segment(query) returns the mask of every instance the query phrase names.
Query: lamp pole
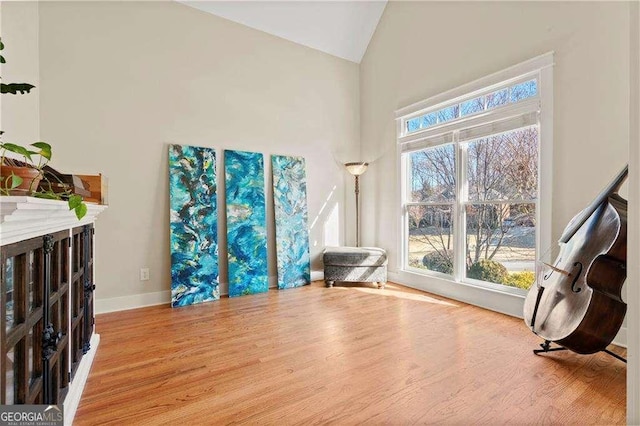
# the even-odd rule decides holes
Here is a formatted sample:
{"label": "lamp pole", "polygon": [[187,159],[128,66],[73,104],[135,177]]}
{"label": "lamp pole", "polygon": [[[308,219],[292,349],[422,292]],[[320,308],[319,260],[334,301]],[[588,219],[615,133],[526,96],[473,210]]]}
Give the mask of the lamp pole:
{"label": "lamp pole", "polygon": [[356,220],[356,247],[360,247],[360,241],[359,234],[360,230],[359,219],[359,175],[355,175],[355,198]]}
{"label": "lamp pole", "polygon": [[369,163],[363,162],[354,162],[350,163],[345,163],[346,170],[355,177],[355,193],[356,201],[355,199],[356,215],[356,247],[360,247],[360,239],[359,234],[360,230],[359,219],[359,176],[364,173],[367,169]]}

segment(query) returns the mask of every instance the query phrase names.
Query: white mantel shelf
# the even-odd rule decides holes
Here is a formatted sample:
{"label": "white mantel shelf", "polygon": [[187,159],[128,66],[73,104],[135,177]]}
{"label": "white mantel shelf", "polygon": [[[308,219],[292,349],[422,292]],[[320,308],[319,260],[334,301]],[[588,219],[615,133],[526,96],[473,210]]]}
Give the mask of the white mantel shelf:
{"label": "white mantel shelf", "polygon": [[98,215],[106,209],[106,205],[87,203],[87,214],[79,221],[74,212],[69,210],[67,201],[50,200],[24,196],[0,196],[0,245],[10,244],[45,234],[93,223]]}

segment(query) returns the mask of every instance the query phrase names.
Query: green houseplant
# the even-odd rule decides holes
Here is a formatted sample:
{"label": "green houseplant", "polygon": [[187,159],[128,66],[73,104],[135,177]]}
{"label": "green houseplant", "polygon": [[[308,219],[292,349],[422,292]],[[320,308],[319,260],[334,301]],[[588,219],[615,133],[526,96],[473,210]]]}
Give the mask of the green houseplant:
{"label": "green houseplant", "polygon": [[[0,141],[0,195],[24,195],[57,200],[67,200],[69,209],[74,211],[79,220],[87,214],[87,207],[81,196],[74,194],[69,190],[61,192],[53,192],[51,182],[43,186],[39,185],[42,180],[48,181],[47,175],[44,173],[44,169],[51,159],[52,155],[51,146],[45,142],[35,142],[27,147],[12,143]],[[0,83],[0,94],[28,94],[35,86],[28,83]],[[22,161],[16,160],[5,155],[9,152],[22,156]],[[0,63],[6,63],[5,58],[0,54]],[[0,51],[5,48],[0,37]],[[4,132],[0,130],[0,139]]]}
{"label": "green houseplant", "polygon": [[[25,195],[35,192],[43,176],[42,169],[51,157],[51,149],[49,145],[43,142],[37,142],[31,145],[38,151],[30,150],[22,146],[11,143],[0,143],[0,163],[2,167],[0,191],[3,195],[19,195],[21,190]],[[6,152],[12,152],[23,157],[22,163],[6,157]],[[40,158],[37,166],[33,160],[33,155],[39,155]]]}

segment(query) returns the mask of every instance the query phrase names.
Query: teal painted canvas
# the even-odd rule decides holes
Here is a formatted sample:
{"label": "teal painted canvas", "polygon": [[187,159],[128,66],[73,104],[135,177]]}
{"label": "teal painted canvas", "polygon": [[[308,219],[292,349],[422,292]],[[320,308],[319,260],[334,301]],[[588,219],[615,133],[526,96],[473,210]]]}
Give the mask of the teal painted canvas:
{"label": "teal painted canvas", "polygon": [[278,280],[278,288],[282,289],[302,286],[310,283],[310,263],[308,217],[305,163],[304,157],[297,157],[272,155],[273,198],[274,202]]}
{"label": "teal painted canvas", "polygon": [[171,294],[173,307],[185,306],[219,299],[218,249],[217,234],[216,172],[215,168],[216,158],[214,149],[193,146],[169,145],[170,234],[171,256]]}
{"label": "teal painted canvas", "polygon": [[230,297],[259,293],[268,291],[266,216],[264,185],[264,166],[263,155],[259,153],[229,150],[224,151],[226,194],[227,232],[229,291]]}

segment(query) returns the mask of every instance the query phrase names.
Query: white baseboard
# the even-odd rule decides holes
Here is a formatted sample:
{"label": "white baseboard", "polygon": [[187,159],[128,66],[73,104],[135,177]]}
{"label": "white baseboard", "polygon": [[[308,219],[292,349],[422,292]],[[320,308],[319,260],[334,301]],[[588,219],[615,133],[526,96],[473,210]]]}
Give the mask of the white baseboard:
{"label": "white baseboard", "polygon": [[619,346],[627,348],[627,327],[623,326],[619,331],[614,339],[612,343]]}
{"label": "white baseboard", "polygon": [[[503,293],[489,289],[485,289],[474,286],[468,286],[463,284],[453,283],[435,278],[421,276],[404,272],[396,272],[388,271],[389,280],[395,283],[473,305],[505,314],[513,317],[522,318],[524,299],[523,297]],[[613,340],[613,344],[627,348],[627,329],[624,325]]]}
{"label": "white baseboard", "polygon": [[81,399],[84,387],[88,379],[92,364],[96,355],[100,341],[100,336],[94,333],[90,340],[90,350],[83,356],[73,379],[69,386],[69,391],[64,401],[64,426],[71,426]]}
{"label": "white baseboard", "polygon": [[[103,299],[96,299],[95,304],[95,313],[98,314],[120,311],[171,303],[171,292],[168,290],[158,292],[146,293]],[[322,280],[324,276],[323,271],[311,271],[311,281]],[[269,284],[269,288],[277,288],[277,276],[269,276],[268,280]],[[227,283],[221,283],[221,288],[225,291],[228,287]],[[221,292],[221,296],[227,296],[229,292]]]}
{"label": "white baseboard", "polygon": [[508,315],[522,318],[524,297],[519,295],[462,283],[457,283],[447,280],[435,277],[427,277],[423,275],[405,271],[388,271],[389,280],[395,283],[452,299]]}
{"label": "white baseboard", "polygon": [[171,301],[171,294],[169,290],[158,292],[138,294],[105,299],[96,299],[95,304],[95,313],[99,314],[126,310],[162,304],[169,304]]}

